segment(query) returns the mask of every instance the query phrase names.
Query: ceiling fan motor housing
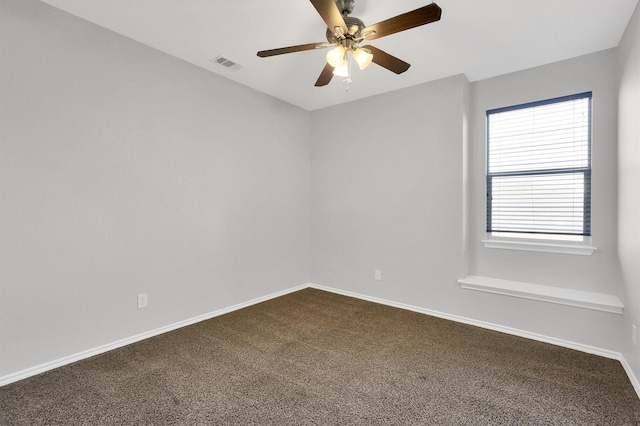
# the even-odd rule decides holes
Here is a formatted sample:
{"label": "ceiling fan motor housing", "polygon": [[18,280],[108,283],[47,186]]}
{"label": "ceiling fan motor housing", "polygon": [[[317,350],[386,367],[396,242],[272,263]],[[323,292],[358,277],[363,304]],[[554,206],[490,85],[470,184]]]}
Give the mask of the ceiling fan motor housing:
{"label": "ceiling fan motor housing", "polygon": [[[335,0],[336,5],[342,16],[347,27],[347,33],[343,36],[347,39],[352,39],[360,37],[361,30],[365,27],[363,21],[357,18],[348,16],[354,10],[355,0]],[[326,34],[327,40],[331,43],[338,43],[342,36],[337,34],[329,27]]]}
{"label": "ceiling fan motor housing", "polygon": [[[355,39],[360,37],[362,29],[365,28],[364,22],[358,18],[349,16],[346,16],[344,19],[346,26],[347,24],[348,33],[343,35],[346,39]],[[334,31],[328,28],[326,34],[328,42],[333,43],[337,43],[340,38]]]}

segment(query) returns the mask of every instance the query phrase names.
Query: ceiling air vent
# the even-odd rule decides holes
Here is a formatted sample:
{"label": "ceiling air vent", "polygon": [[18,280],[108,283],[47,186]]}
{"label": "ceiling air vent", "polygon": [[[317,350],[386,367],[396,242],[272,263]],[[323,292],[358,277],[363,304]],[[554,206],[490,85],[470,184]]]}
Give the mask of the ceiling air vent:
{"label": "ceiling air vent", "polygon": [[220,55],[218,55],[211,61],[218,65],[230,70],[235,71],[236,71],[242,68],[243,67],[239,64],[234,62]]}

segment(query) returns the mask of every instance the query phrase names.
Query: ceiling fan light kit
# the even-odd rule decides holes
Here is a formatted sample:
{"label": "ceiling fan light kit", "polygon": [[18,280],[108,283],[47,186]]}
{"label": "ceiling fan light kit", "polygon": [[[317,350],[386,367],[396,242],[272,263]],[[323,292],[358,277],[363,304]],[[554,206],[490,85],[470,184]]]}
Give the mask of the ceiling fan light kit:
{"label": "ceiling fan light kit", "polygon": [[366,28],[362,20],[349,16],[355,6],[355,0],[309,0],[327,25],[326,37],[328,42],[312,43],[257,52],[258,57],[267,57],[333,46],[335,47],[326,54],[327,63],[314,86],[326,86],[331,80],[332,75],[348,77],[349,73],[349,65],[348,55],[351,54],[362,71],[372,62],[397,74],[405,72],[411,65],[381,50],[369,45],[360,47],[359,43],[365,40],[372,40],[440,20],[442,11],[440,7],[433,3],[410,12],[405,13],[370,26]]}

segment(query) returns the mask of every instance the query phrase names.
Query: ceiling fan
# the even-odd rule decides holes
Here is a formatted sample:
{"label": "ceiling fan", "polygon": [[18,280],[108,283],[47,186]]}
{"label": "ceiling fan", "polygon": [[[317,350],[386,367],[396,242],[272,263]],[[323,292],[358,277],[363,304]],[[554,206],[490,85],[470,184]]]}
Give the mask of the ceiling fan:
{"label": "ceiling fan", "polygon": [[315,8],[327,25],[326,37],[328,42],[313,43],[260,51],[256,54],[260,57],[265,57],[335,46],[332,50],[327,53],[327,62],[314,86],[326,86],[331,80],[333,75],[348,76],[348,54],[350,51],[361,70],[373,62],[399,75],[409,68],[410,64],[370,45],[360,47],[359,43],[365,40],[372,40],[440,20],[442,9],[434,3],[366,27],[362,20],[348,15],[353,11],[355,0],[310,0]]}

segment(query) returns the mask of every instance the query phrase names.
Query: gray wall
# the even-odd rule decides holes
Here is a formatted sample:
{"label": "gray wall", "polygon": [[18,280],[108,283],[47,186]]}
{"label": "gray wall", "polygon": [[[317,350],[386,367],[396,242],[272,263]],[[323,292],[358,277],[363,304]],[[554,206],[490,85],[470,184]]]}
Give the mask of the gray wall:
{"label": "gray wall", "polygon": [[[0,11],[0,376],[253,299],[309,282],[309,113],[234,83],[33,0],[1,0]],[[149,308],[137,310],[137,293],[148,292]]]}
{"label": "gray wall", "polygon": [[[620,278],[616,249],[617,234],[616,197],[616,50],[609,50],[595,54],[469,84],[462,75],[315,112],[312,116],[312,259],[311,278],[314,283],[475,320],[597,348],[615,350],[619,348],[622,319],[620,315],[460,289],[456,280],[467,274],[611,294],[620,294]],[[487,109],[576,93],[593,90],[594,103],[593,142],[593,214],[594,242],[599,248],[593,256],[587,256],[486,249],[479,243],[484,237],[484,214],[485,114]],[[383,270],[383,281],[374,281],[374,268]],[[349,136],[334,139],[331,134]]]}
{"label": "gray wall", "polygon": [[[465,105],[468,83],[464,75],[449,78],[314,112],[312,116],[312,233],[311,239],[312,255],[311,278],[314,283],[362,294],[439,310],[452,311],[459,304],[457,282],[464,262],[463,203],[463,164]],[[382,281],[374,280],[374,269],[382,269]]]}
{"label": "gray wall", "polygon": [[[616,140],[617,136],[617,51],[613,49],[477,82],[472,85],[472,109],[473,113],[471,146],[473,186],[472,240],[470,250],[471,274],[523,282],[616,295],[620,293],[621,282],[617,257],[617,174],[616,170],[617,160]],[[486,110],[495,108],[579,93],[593,91],[592,156],[592,243],[599,249],[589,256],[485,248],[481,242],[486,236],[485,216]],[[477,302],[484,309],[474,308],[473,317],[544,335],[601,348],[616,349],[619,343],[621,319],[620,315],[534,301],[517,300],[510,297],[486,294],[478,295]]]}
{"label": "gray wall", "polygon": [[640,328],[640,119],[640,7],[637,7],[619,47],[620,63],[619,122],[619,166],[618,170],[619,186],[618,232],[620,263],[621,263],[626,307],[625,323],[623,329],[623,354],[634,370],[637,377],[640,377],[640,351],[630,340],[632,324]]}

